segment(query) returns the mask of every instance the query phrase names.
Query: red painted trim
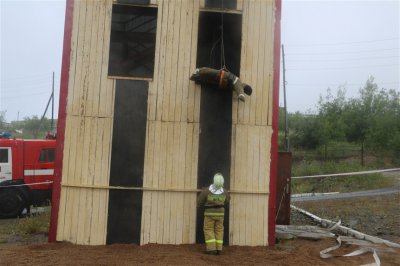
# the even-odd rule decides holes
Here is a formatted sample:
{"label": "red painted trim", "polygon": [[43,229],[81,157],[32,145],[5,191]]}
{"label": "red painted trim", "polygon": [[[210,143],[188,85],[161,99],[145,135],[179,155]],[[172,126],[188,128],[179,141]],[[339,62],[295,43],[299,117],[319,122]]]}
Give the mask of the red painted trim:
{"label": "red painted trim", "polygon": [[272,127],[273,131],[271,141],[271,152],[270,175],[270,179],[269,188],[270,192],[269,197],[268,228],[268,246],[275,246],[275,231],[276,223],[275,219],[276,215],[276,200],[277,172],[278,150],[278,133],[279,111],[279,99],[280,65],[280,57],[281,35],[281,0],[275,0],[275,18],[274,41],[274,47],[273,82],[273,86]]}
{"label": "red painted trim", "polygon": [[74,0],[66,0],[66,6],[64,35],[63,48],[62,63],[60,89],[59,108],[58,114],[57,137],[56,151],[55,170],[52,197],[52,204],[50,226],[48,240],[50,242],[56,241],[58,218],[60,199],[62,172],[63,151],[65,134],[66,114],[66,110],[68,90],[71,44],[73,20],[73,14]]}

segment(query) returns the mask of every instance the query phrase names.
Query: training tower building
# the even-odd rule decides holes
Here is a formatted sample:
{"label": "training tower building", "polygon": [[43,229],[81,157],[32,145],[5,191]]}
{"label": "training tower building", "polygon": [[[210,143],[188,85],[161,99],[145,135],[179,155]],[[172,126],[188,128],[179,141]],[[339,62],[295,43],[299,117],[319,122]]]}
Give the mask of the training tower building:
{"label": "training tower building", "polygon": [[[49,240],[69,242],[86,245],[100,245],[116,243],[130,243],[189,244],[203,241],[202,214],[196,207],[197,191],[211,183],[214,173],[221,172],[225,178],[225,188],[231,192],[231,200],[225,216],[225,243],[232,245],[273,245],[275,240],[275,205],[277,162],[277,143],[281,0],[67,0],[62,69],[56,157],[56,168]],[[200,67],[225,68],[252,87],[252,94],[241,101],[232,90],[221,90],[215,85],[196,83],[189,78]]]}

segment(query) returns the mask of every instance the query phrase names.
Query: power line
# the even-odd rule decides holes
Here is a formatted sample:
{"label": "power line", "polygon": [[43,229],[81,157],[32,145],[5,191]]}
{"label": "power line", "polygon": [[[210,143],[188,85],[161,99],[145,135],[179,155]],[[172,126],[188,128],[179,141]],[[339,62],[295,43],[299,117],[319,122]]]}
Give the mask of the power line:
{"label": "power line", "polygon": [[45,78],[46,76],[51,77],[52,74],[50,73],[43,74],[45,73],[41,74],[39,74],[32,76],[27,76],[15,77],[11,78],[3,79],[0,81],[3,82],[13,80],[30,79],[41,78]]}
{"label": "power line", "polygon": [[[313,83],[308,83],[310,84],[304,83],[292,83],[288,82],[288,85],[293,86],[350,86],[365,85],[362,83],[349,83],[335,84],[331,84]],[[399,84],[399,82],[379,82],[379,84],[377,85],[384,84]]]}
{"label": "power line", "polygon": [[29,94],[25,94],[21,96],[22,95],[18,96],[15,96],[1,97],[2,100],[5,99],[20,98],[18,99],[25,98],[26,98],[30,96],[41,95],[50,93],[48,92],[50,91],[46,91],[44,92]]}
{"label": "power line", "polygon": [[[343,45],[354,44],[371,43],[388,41],[399,40],[399,38],[389,38],[387,39],[373,40],[361,41],[347,42],[329,43],[311,44],[290,44],[287,46],[292,47],[293,47],[316,46],[326,46]],[[285,45],[287,45],[286,43]]]}
{"label": "power line", "polygon": [[293,60],[289,59],[290,62],[333,62],[348,61],[365,60],[375,59],[390,58],[399,58],[399,56],[382,56],[378,57],[363,57],[357,58],[339,59],[320,59],[312,60],[314,59],[308,60]]}
{"label": "power line", "polygon": [[325,52],[319,53],[321,52],[305,53],[288,53],[285,55],[324,55],[341,54],[348,54],[363,53],[367,53],[381,51],[390,51],[395,50],[399,51],[399,48],[389,48],[387,49],[375,49],[369,50],[353,51],[335,52]]}
{"label": "power line", "polygon": [[375,68],[380,67],[393,67],[397,66],[398,67],[399,65],[394,64],[396,65],[381,65],[359,66],[344,67],[336,68],[303,68],[305,69],[299,68],[294,68],[288,69],[286,70],[293,71],[291,70],[300,71],[305,71],[322,70],[335,70],[352,69],[359,69],[371,67]]}

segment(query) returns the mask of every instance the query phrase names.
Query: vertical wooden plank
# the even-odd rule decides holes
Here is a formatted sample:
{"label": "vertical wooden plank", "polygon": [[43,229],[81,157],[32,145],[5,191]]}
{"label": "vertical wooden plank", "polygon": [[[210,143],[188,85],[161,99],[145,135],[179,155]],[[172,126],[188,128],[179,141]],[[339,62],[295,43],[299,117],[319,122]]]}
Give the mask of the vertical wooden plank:
{"label": "vertical wooden plank", "polygon": [[[198,161],[199,139],[199,135],[200,131],[199,127],[199,123],[194,123],[193,139],[192,144],[192,153],[190,183],[190,188],[195,189],[197,188],[197,183],[198,175],[197,177],[198,169]],[[191,214],[189,217],[190,230],[189,242],[191,243],[195,243],[196,235],[196,210],[197,212],[196,204],[197,194],[195,193],[191,193],[190,196],[190,208],[191,206],[190,213]]]}
{"label": "vertical wooden plank", "polygon": [[[248,75],[246,81],[250,84],[254,84],[255,76],[254,69],[255,71],[255,64],[257,60],[257,45],[258,47],[257,41],[257,37],[254,29],[258,23],[255,23],[255,16],[257,16],[256,8],[255,4],[255,0],[249,0],[249,10],[248,30],[247,58],[245,67],[248,71]],[[246,99],[246,103],[244,104],[243,117],[243,123],[250,123],[250,118],[252,105],[252,101],[255,99],[253,95]],[[258,88],[253,88],[256,89]]]}
{"label": "vertical wooden plank", "polygon": [[[166,147],[167,147],[166,169],[165,173],[166,177],[166,182],[164,188],[171,188],[172,184],[172,170],[173,166],[174,146],[174,136],[175,130],[174,123],[167,122],[167,139],[168,139]],[[172,240],[171,229],[170,231],[171,217],[172,219],[171,213],[176,210],[171,201],[171,192],[166,192],[165,194],[164,217],[163,215],[164,222],[164,226],[163,243],[169,244],[173,244]]]}
{"label": "vertical wooden plank", "polygon": [[[166,171],[167,149],[167,144],[168,130],[167,123],[161,122],[161,142],[159,154],[161,162],[160,165],[159,188],[166,188]],[[157,243],[163,243],[164,235],[164,227],[166,231],[167,229],[164,225],[164,215],[166,206],[165,204],[166,192],[159,192],[158,203],[158,208],[157,231]]]}
{"label": "vertical wooden plank", "polygon": [[[247,183],[245,179],[245,178],[247,174],[248,167],[247,169],[248,162],[247,157],[248,159],[248,138],[247,140],[248,134],[248,126],[243,124],[242,129],[242,137],[240,141],[242,142],[242,147],[241,151],[242,155],[242,160],[241,158],[242,165],[239,180],[239,187],[242,191],[247,189]],[[239,232],[240,238],[240,242],[242,243],[246,243],[246,222],[247,218],[246,215],[247,203],[247,199],[245,194],[241,194],[243,195],[240,195],[240,229],[239,227],[240,233]]]}
{"label": "vertical wooden plank", "polygon": [[[86,184],[87,165],[83,162],[83,158],[87,158],[88,154],[87,150],[89,145],[85,143],[85,139],[87,139],[88,132],[88,128],[90,123],[89,120],[84,117],[80,117],[80,121],[79,132],[78,137],[79,137],[77,149],[77,158],[75,175],[76,177],[76,184],[80,185],[82,184]],[[76,198],[76,204],[74,204],[74,208],[72,224],[71,228],[74,239],[74,243],[79,244],[83,243],[84,227],[83,225],[86,221],[86,202],[86,189],[82,188],[78,188]]]}
{"label": "vertical wooden plank", "polygon": [[[186,162],[185,160],[184,183],[184,188],[189,190],[191,183],[191,174],[192,160],[192,156],[193,150],[192,152],[193,135],[194,127],[193,123],[188,123],[186,129],[186,137],[185,154]],[[184,201],[183,224],[183,234],[182,243],[189,243],[190,239],[190,222],[189,215],[191,215],[190,210],[190,193],[185,193],[183,203]]]}
{"label": "vertical wooden plank", "polygon": [[[242,28],[241,61],[240,75],[242,81],[249,83],[250,74],[249,76],[250,71],[248,64],[250,54],[248,54],[249,50],[250,50],[249,45],[250,40],[249,37],[250,26],[249,21],[250,13],[249,15],[250,9],[250,1],[246,1],[243,3]],[[237,123],[245,123],[244,116],[244,111],[246,104],[241,102],[237,102],[237,109],[235,113],[237,112]]]}
{"label": "vertical wooden plank", "polygon": [[[75,116],[70,116],[70,122],[68,126],[71,130],[71,134],[70,141],[71,145],[69,147],[69,156],[70,158],[68,168],[68,179],[63,182],[74,183],[76,179],[75,176],[75,170],[77,149],[78,129],[78,123],[79,119]],[[64,236],[63,240],[72,241],[71,234],[72,216],[72,212],[74,209],[74,205],[76,197],[73,189],[69,188],[64,188],[65,192],[65,197],[66,201],[65,208],[65,215]],[[65,177],[65,175],[62,176]]]}
{"label": "vertical wooden plank", "polygon": [[174,121],[181,121],[182,113],[182,109],[186,108],[186,106],[183,106],[183,93],[184,95],[183,80],[185,75],[184,73],[189,70],[185,66],[185,56],[186,50],[190,48],[185,46],[186,42],[184,41],[189,38],[185,34],[187,22],[188,6],[189,1],[182,1],[180,8],[180,16],[179,29],[177,27],[175,31],[179,31],[178,44],[177,42],[178,52],[177,64],[176,81],[176,90],[174,100],[175,109],[174,114]]}
{"label": "vertical wooden plank", "polygon": [[169,13],[169,5],[167,1],[161,1],[159,8],[158,15],[162,15],[160,19],[161,27],[156,30],[160,32],[160,44],[158,48],[156,47],[157,50],[156,53],[159,57],[159,63],[156,67],[155,72],[158,67],[157,75],[157,98],[156,115],[155,119],[161,121],[163,114],[163,108],[165,84],[166,60],[167,42],[167,38],[170,28],[168,28],[168,22],[170,14]]}
{"label": "vertical wooden plank", "polygon": [[183,25],[182,25],[184,29],[182,34],[184,35],[183,48],[184,57],[183,55],[182,73],[181,77],[182,81],[181,109],[181,114],[180,121],[184,122],[188,122],[188,99],[190,86],[190,82],[189,76],[190,78],[191,72],[195,69],[191,69],[191,60],[190,56],[192,48],[191,41],[191,34],[193,26],[192,27],[193,19],[193,9],[194,1],[184,1],[185,10],[184,15]]}
{"label": "vertical wooden plank", "polygon": [[265,48],[268,44],[265,42],[266,38],[266,27],[269,27],[269,25],[266,25],[267,17],[266,7],[264,2],[261,2],[261,5],[259,7],[261,13],[260,16],[259,38],[259,47],[258,52],[259,50],[257,65],[257,80],[256,84],[257,90],[257,94],[253,96],[255,96],[256,103],[255,118],[255,125],[263,125],[262,121],[263,101],[264,91],[269,89],[267,84],[265,83],[264,60],[265,52]]}
{"label": "vertical wooden plank", "polygon": [[[253,170],[253,174],[252,191],[259,191],[259,185],[258,187],[259,179],[259,170],[260,160],[259,156],[260,142],[260,138],[263,138],[260,134],[260,127],[256,126],[254,128],[255,132],[254,133],[253,156],[253,164],[252,168]],[[258,222],[259,217],[258,214],[263,211],[258,207],[262,204],[261,203],[257,201],[258,195],[252,195],[252,206],[256,206],[257,207],[253,209],[253,219],[252,223],[253,223],[251,235],[251,242],[253,246],[257,243],[257,239],[259,234],[259,227],[260,229]]]}
{"label": "vertical wooden plank", "polygon": [[200,7],[201,8],[205,8],[205,0],[201,0],[199,1]]}
{"label": "vertical wooden plank", "polygon": [[270,81],[269,85],[270,87],[268,97],[269,97],[268,114],[268,120],[267,125],[272,125],[273,105],[273,80],[272,75],[273,77],[273,73],[274,55],[273,57],[274,48],[273,50],[274,44],[274,34],[275,16],[275,9],[274,4],[275,6],[275,1],[271,1],[268,6],[268,10],[270,11],[270,27],[268,28],[270,31],[270,36],[271,41],[269,43],[270,50],[269,53],[269,57],[268,62],[270,62]]}
{"label": "vertical wooden plank", "polygon": [[[236,140],[236,126],[237,126],[234,122],[232,126],[231,156],[231,160],[230,179],[230,186],[229,190],[235,188],[236,176],[236,147],[237,149]],[[235,206],[233,204],[234,200],[234,196],[231,195],[231,199],[229,209],[229,217],[225,217],[229,219],[230,228],[229,226],[229,244],[232,245],[233,241],[233,237],[234,217],[235,209],[231,206]]]}
{"label": "vertical wooden plank", "polygon": [[69,83],[71,89],[69,93],[69,97],[68,101],[70,104],[70,114],[77,115],[78,111],[78,107],[79,103],[78,103],[80,91],[81,81],[83,53],[83,46],[85,35],[85,30],[84,25],[85,27],[86,11],[86,2],[79,1],[78,8],[77,12],[79,12],[78,17],[80,19],[76,22],[80,24],[75,24],[74,28],[78,28],[77,32],[76,51],[76,59],[74,67],[74,79],[73,84]]}
{"label": "vertical wooden plank", "polygon": [[272,80],[273,72],[273,61],[274,25],[275,20],[274,19],[274,10],[272,1],[268,1],[265,5],[265,7],[267,14],[267,24],[265,28],[266,32],[266,41],[264,59],[264,71],[266,80],[264,81],[267,88],[264,92],[263,97],[263,118],[262,116],[263,125],[272,125],[272,93],[273,89],[272,86],[273,78]]}
{"label": "vertical wooden plank", "polygon": [[[177,173],[178,166],[179,150],[179,146],[180,132],[179,123],[173,122],[172,121],[171,126],[173,134],[169,140],[169,142],[172,146],[171,145],[169,149],[170,153],[170,158],[169,162],[170,166],[170,171],[167,172],[167,176],[169,181],[169,185],[167,185],[167,188],[177,188],[177,180],[178,182]],[[177,215],[177,198],[176,200],[177,192],[170,192],[170,210],[169,214],[170,220],[170,231],[169,233],[170,243],[175,244],[176,217]],[[170,176],[168,175],[170,172]]]}
{"label": "vertical wooden plank", "polygon": [[267,154],[269,154],[269,150],[267,150],[267,143],[269,139],[270,136],[268,136],[267,131],[265,126],[261,127],[260,137],[259,158],[260,162],[259,165],[259,175],[258,186],[261,191],[265,191],[268,187],[266,183],[268,182],[266,182],[268,178],[267,165],[269,161],[269,158],[267,158]]}
{"label": "vertical wooden plank", "polygon": [[261,5],[260,0],[253,1],[254,15],[251,22],[253,27],[252,33],[254,32],[252,45],[253,57],[251,69],[252,76],[251,80],[251,84],[255,84],[252,86],[254,94],[250,97],[248,97],[249,103],[249,124],[254,125],[256,121],[256,106],[258,97],[260,97],[262,93],[262,87],[257,83],[258,79],[258,63],[260,60],[260,50],[262,49],[262,45],[260,42],[261,37],[259,33],[260,29],[260,21],[262,20],[261,15]]}
{"label": "vertical wooden plank", "polygon": [[69,99],[71,102],[71,114],[77,115],[79,112],[79,99],[81,90],[82,82],[83,61],[84,53],[85,31],[86,20],[86,16],[87,2],[79,1],[79,24],[76,26],[80,29],[78,31],[76,53],[77,58],[75,68],[75,77],[73,87],[73,95],[72,93],[73,98]]}
{"label": "vertical wooden plank", "polygon": [[[65,146],[64,153],[68,150],[69,154],[68,155],[69,158],[68,165],[64,163],[63,166],[63,182],[68,184],[73,182],[75,175],[73,165],[75,165],[75,161],[77,132],[78,127],[77,126],[77,118],[74,116],[68,116],[67,124],[66,125],[70,130],[70,144],[67,146]],[[72,220],[71,213],[73,208],[72,203],[72,199],[71,195],[72,191],[69,188],[65,187],[62,190],[64,194],[65,200],[64,225],[64,229],[63,240],[67,240],[70,238],[71,226],[71,218]],[[64,173],[67,172],[67,174]]]}
{"label": "vertical wooden plank", "polygon": [[[197,45],[198,35],[199,11],[199,4],[200,6],[199,0],[193,0],[192,20],[191,37],[190,65],[190,74],[195,70],[196,66]],[[200,89],[200,85],[197,85],[192,81],[189,82],[188,97],[188,122],[199,122],[199,117],[200,93],[201,93]]]}
{"label": "vertical wooden plank", "polygon": [[113,106],[111,102],[113,100],[114,94],[113,87],[114,89],[114,81],[107,78],[108,74],[109,48],[110,46],[111,22],[112,14],[112,0],[105,0],[101,2],[103,3],[105,10],[104,26],[103,37],[102,53],[101,76],[99,97],[99,112],[98,110],[99,117],[110,117],[113,112]]}
{"label": "vertical wooden plank", "polygon": [[182,50],[181,52],[180,38],[184,37],[180,35],[181,31],[182,0],[174,0],[174,10],[175,10],[173,26],[173,31],[169,33],[173,36],[172,49],[170,85],[170,89],[168,109],[168,121],[177,121],[178,114],[175,113],[179,111],[179,118],[180,116],[180,103],[176,101],[179,96],[179,90],[182,88],[177,88],[178,82],[177,82],[182,74],[178,72],[178,68],[180,71],[181,64]]}
{"label": "vertical wooden plank", "polygon": [[175,10],[175,1],[170,0],[168,3],[169,12],[168,16],[167,27],[168,30],[166,46],[166,58],[164,84],[163,98],[162,109],[162,121],[171,121],[169,118],[169,110],[170,112],[169,100],[171,92],[171,79],[172,79],[171,75],[173,63],[173,47],[174,33],[173,35],[175,24],[175,14],[178,10]]}
{"label": "vertical wooden plank", "polygon": [[[90,226],[86,225],[90,222],[90,211],[88,208],[87,204],[90,200],[88,196],[90,189],[83,188],[81,191],[79,198],[80,198],[79,203],[79,216],[78,228],[77,243],[82,244],[88,244],[87,234],[88,233],[84,230]],[[83,146],[79,147],[83,150],[82,154],[85,161],[82,165],[80,174],[79,183],[84,185],[88,185],[88,170],[89,164],[88,160],[90,155],[89,151],[90,147],[91,129],[92,125],[92,119],[89,117],[84,117],[85,122],[83,138]]]}
{"label": "vertical wooden plank", "polygon": [[[179,148],[179,152],[176,165],[178,167],[177,176],[178,177],[177,184],[177,188],[182,189],[184,188],[184,184],[185,174],[184,176],[186,162],[186,158],[185,154],[186,148],[186,141],[187,123],[183,123],[179,122],[180,127]],[[176,197],[177,202],[176,203],[177,208],[176,223],[176,244],[182,244],[183,240],[183,229],[184,223],[183,225],[184,213],[184,201],[185,193],[179,192]]]}
{"label": "vertical wooden plank", "polygon": [[237,10],[243,10],[243,1],[245,0],[237,0]]}
{"label": "vertical wooden plank", "polygon": [[[73,210],[71,232],[72,237],[75,244],[81,243],[83,232],[83,225],[84,219],[83,215],[85,210],[83,211],[85,198],[86,194],[84,194],[84,189],[78,188],[73,190],[77,193],[73,196],[76,197],[75,202],[73,206]],[[82,184],[82,170],[83,172],[82,163],[82,158],[84,158],[83,153],[85,149],[83,149],[84,142],[85,120],[82,116],[81,119],[81,127],[78,128],[78,137],[79,137],[77,149],[77,155],[81,159],[75,163],[77,167],[75,171],[75,184]]]}
{"label": "vertical wooden plank", "polygon": [[149,91],[148,116],[148,120],[155,120],[156,118],[157,103],[158,95],[158,87],[163,85],[159,81],[160,71],[164,71],[160,69],[161,59],[161,36],[167,34],[163,30],[163,24],[162,24],[164,12],[164,1],[160,1],[160,3],[158,3],[157,18],[156,42],[155,60],[153,77],[153,81],[149,83]]}
{"label": "vertical wooden plank", "polygon": [[[103,150],[102,166],[102,170],[101,185],[108,185],[110,177],[111,155],[111,143],[112,137],[113,119],[107,118],[105,120],[104,131],[104,135],[102,144],[103,144],[102,150]],[[101,237],[101,243],[105,244],[106,242],[107,223],[108,211],[108,206],[109,194],[107,190],[102,190],[100,197],[100,204],[99,204],[101,212],[99,212],[99,227],[101,230],[99,233]]]}
{"label": "vertical wooden plank", "polygon": [[81,4],[79,0],[74,3],[73,14],[73,25],[71,41],[71,54],[69,76],[68,89],[67,114],[73,114],[73,103],[75,88],[75,81],[77,73],[76,71],[78,56],[78,44],[80,41],[78,37],[80,29],[79,24],[80,26],[80,12]]}
{"label": "vertical wooden plank", "polygon": [[89,70],[91,61],[90,63],[91,46],[93,43],[91,37],[92,37],[93,15],[94,1],[87,1],[86,12],[85,33],[85,37],[83,45],[83,51],[82,72],[80,90],[79,99],[78,115],[85,115],[86,110],[88,107],[87,103],[87,99],[89,91],[89,75],[91,71]]}
{"label": "vertical wooden plank", "polygon": [[[104,131],[104,119],[98,118],[96,122],[97,130],[95,137],[91,136],[94,138],[94,155],[95,153],[93,164],[94,168],[93,177],[91,181],[91,185],[100,185],[100,181],[102,160],[102,153],[103,155],[102,146],[102,142]],[[100,240],[100,232],[99,225],[100,223],[99,218],[99,214],[101,210],[101,206],[99,205],[100,199],[100,189],[94,189],[92,197],[92,214],[90,226],[90,245],[98,245],[102,244]]]}
{"label": "vertical wooden plank", "polygon": [[[94,169],[96,154],[96,139],[94,136],[98,133],[97,128],[97,118],[89,117],[90,125],[89,130],[90,134],[88,134],[89,139],[87,140],[90,144],[89,145],[89,152],[87,170],[87,179],[86,181],[88,185],[93,184],[94,174]],[[90,244],[91,232],[92,217],[94,212],[93,205],[93,195],[94,189],[85,189],[86,195],[86,210],[85,215],[86,217],[84,225],[84,229],[83,244],[88,245]]]}
{"label": "vertical wooden plank", "polygon": [[99,45],[98,42],[98,34],[99,30],[98,28],[100,12],[100,8],[101,2],[99,1],[93,1],[90,6],[92,12],[92,16],[90,24],[91,24],[91,30],[87,33],[90,37],[90,48],[88,52],[88,60],[86,81],[87,87],[84,103],[86,107],[83,113],[87,116],[93,116],[94,102],[94,92],[96,89],[95,84],[98,79],[99,75],[95,71],[97,62],[99,61],[97,51]]}
{"label": "vertical wooden plank", "polygon": [[103,2],[99,1],[97,4],[98,13],[98,17],[96,30],[94,33],[97,39],[96,44],[96,48],[94,58],[94,66],[91,73],[93,73],[92,77],[93,81],[93,85],[91,88],[91,98],[93,102],[91,112],[93,116],[99,116],[99,100],[101,81],[101,70],[103,55],[104,33],[105,22],[106,8]]}
{"label": "vertical wooden plank", "polygon": [[[153,170],[152,187],[157,188],[159,187],[160,169],[161,160],[160,156],[161,146],[161,124],[160,120],[155,122],[154,137],[154,153],[153,158],[154,156]],[[155,191],[156,192],[152,192],[152,207],[150,225],[150,240],[149,238],[150,243],[157,243],[157,235],[158,216],[160,211],[158,202],[159,198],[159,192]]]}
{"label": "vertical wooden plank", "polygon": [[[83,149],[81,148],[83,145],[85,121],[83,117],[77,117],[76,124],[77,130],[77,136],[75,149],[75,157],[76,159],[74,167],[74,173],[73,184],[79,184],[81,175],[82,167],[82,160],[83,156],[82,155]],[[81,188],[71,188],[72,194],[72,200],[68,203],[72,206],[71,219],[71,225],[69,237],[70,242],[77,243],[78,225],[79,214],[80,206],[80,200]]]}

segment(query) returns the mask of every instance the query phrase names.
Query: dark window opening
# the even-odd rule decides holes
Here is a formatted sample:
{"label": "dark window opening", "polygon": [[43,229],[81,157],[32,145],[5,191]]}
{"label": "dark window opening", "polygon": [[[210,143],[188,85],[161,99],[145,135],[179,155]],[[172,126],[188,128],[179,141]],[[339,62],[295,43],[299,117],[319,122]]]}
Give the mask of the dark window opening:
{"label": "dark window opening", "polygon": [[55,149],[42,149],[40,154],[39,161],[39,162],[44,163],[50,162],[54,162],[55,156]]}
{"label": "dark window opening", "polygon": [[8,163],[8,149],[0,149],[0,163]]}
{"label": "dark window opening", "polygon": [[[205,11],[200,13],[199,24],[198,49],[197,58],[197,67],[209,67],[217,69],[222,69],[221,56],[221,36],[222,38],[221,30],[223,29],[224,54],[226,66],[229,71],[238,76],[240,76],[241,37],[242,31],[242,18],[241,14],[224,14],[213,12],[207,12]],[[222,26],[222,20],[223,21],[223,28]]]}
{"label": "dark window opening", "polygon": [[237,0],[205,0],[205,7],[208,8],[213,8],[230,9],[236,9],[237,7]]}
{"label": "dark window opening", "polygon": [[157,19],[157,8],[151,7],[146,7],[123,5],[113,4],[110,44],[108,76],[148,78],[153,78],[154,66]]}

